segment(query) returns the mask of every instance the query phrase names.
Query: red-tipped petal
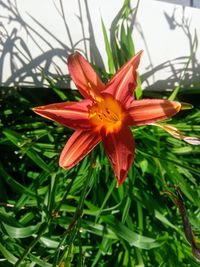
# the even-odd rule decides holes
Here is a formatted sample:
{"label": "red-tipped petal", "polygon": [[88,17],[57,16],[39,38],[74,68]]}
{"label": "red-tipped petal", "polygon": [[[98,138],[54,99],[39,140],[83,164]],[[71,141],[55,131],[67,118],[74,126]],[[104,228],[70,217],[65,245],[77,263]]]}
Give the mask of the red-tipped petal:
{"label": "red-tipped petal", "polygon": [[127,110],[129,115],[128,122],[129,125],[134,125],[132,126],[139,125],[143,125],[148,124],[168,118],[169,118],[175,115],[180,110],[181,106],[179,102],[160,99],[145,99],[141,100],[133,101],[131,106]]}
{"label": "red-tipped petal", "polygon": [[59,161],[59,165],[64,168],[71,168],[87,155],[99,142],[101,139],[99,133],[91,131],[87,131],[78,129],[73,134],[68,141],[65,146],[61,153]]}
{"label": "red-tipped petal", "polygon": [[57,122],[65,126],[72,128],[80,128],[87,129],[92,127],[89,121],[89,117],[88,108],[91,104],[92,102],[89,100],[82,100],[84,101],[76,102],[67,102],[51,104],[44,106],[37,107],[33,109],[34,112],[46,118]]}
{"label": "red-tipped petal", "polygon": [[97,95],[98,97],[101,91],[105,88],[105,86],[94,70],[89,63],[80,53],[76,52],[68,57],[68,66],[69,72],[73,80],[80,92],[84,98],[94,99]]}
{"label": "red-tipped petal", "polygon": [[125,64],[122,66],[108,83],[104,92],[108,93],[114,96],[115,99],[119,100],[123,104],[127,102],[130,98],[134,100],[134,91],[137,85],[137,69],[139,65],[140,59],[143,51],[140,51]]}
{"label": "red-tipped petal", "polygon": [[129,170],[134,159],[134,152],[135,146],[133,137],[131,132],[129,128],[127,126],[126,128],[122,128],[120,131],[107,134],[106,133],[102,131],[102,141],[113,168],[114,170],[115,175],[117,179],[117,186],[118,186],[123,183],[127,176],[128,170]]}

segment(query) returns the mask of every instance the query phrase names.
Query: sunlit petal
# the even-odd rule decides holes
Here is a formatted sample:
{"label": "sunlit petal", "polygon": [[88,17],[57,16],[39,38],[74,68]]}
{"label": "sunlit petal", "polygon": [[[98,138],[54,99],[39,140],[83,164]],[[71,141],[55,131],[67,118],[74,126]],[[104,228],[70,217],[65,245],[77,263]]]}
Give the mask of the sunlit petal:
{"label": "sunlit petal", "polygon": [[162,120],[171,117],[180,111],[181,105],[179,102],[160,99],[144,99],[142,100],[134,101],[127,111],[129,115],[128,120],[128,124],[133,126],[138,125],[143,125]]}
{"label": "sunlit petal", "polygon": [[113,167],[115,175],[117,179],[117,186],[119,186],[126,179],[128,171],[134,159],[134,152],[135,146],[133,137],[131,132],[129,128],[125,127],[120,130],[120,131],[107,134],[105,133],[107,132],[102,131],[102,141],[105,148],[107,154]]}
{"label": "sunlit petal", "polygon": [[80,53],[76,52],[68,57],[68,68],[72,79],[76,85],[80,92],[84,98],[95,99],[93,98],[99,97],[100,93],[105,87],[105,86],[89,63]]}
{"label": "sunlit petal", "polygon": [[95,132],[84,130],[77,129],[73,134],[68,141],[65,146],[61,153],[59,161],[59,165],[64,168],[71,168],[87,155],[99,142],[101,139],[100,135],[96,132]]}
{"label": "sunlit petal", "polygon": [[103,91],[114,96],[115,99],[119,100],[122,104],[126,103],[129,99],[133,100],[134,98],[134,91],[137,85],[137,70],[140,60],[143,51],[140,51],[118,70],[118,71],[109,82],[106,86],[106,89]]}
{"label": "sunlit petal", "polygon": [[67,102],[51,104],[44,106],[37,107],[33,109],[35,113],[39,114],[39,115],[51,120],[55,121],[65,126],[72,128],[80,128],[87,129],[92,127],[89,121],[89,117],[88,108],[91,104],[91,100],[84,100],[80,102]]}

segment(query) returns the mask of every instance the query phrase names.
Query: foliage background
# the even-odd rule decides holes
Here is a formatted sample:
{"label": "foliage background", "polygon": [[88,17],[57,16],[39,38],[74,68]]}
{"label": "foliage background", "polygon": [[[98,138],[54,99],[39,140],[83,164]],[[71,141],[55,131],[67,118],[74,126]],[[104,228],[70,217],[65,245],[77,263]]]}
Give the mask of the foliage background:
{"label": "foliage background", "polygon": [[[76,91],[58,89],[56,81],[43,75],[49,81],[50,89],[34,89],[31,94],[29,89],[1,88],[1,129],[0,142],[1,146],[0,167],[0,266],[111,266],[167,266],[199,266],[185,237],[181,217],[172,198],[163,192],[167,191],[174,192],[174,184],[180,187],[190,221],[198,242],[200,218],[199,156],[200,150],[199,146],[192,146],[174,138],[161,129],[151,126],[132,128],[136,143],[136,150],[135,161],[124,184],[117,189],[115,178],[101,144],[92,153],[71,170],[65,171],[58,167],[58,159],[60,151],[72,132],[68,129],[33,114],[31,107],[62,101],[80,100],[80,97]],[[103,20],[102,25],[108,58],[109,74],[95,66],[97,70],[105,81],[131,56],[135,53],[128,21],[129,15],[133,12],[129,5],[129,1],[125,1],[115,26],[115,36],[110,39],[105,30]],[[199,84],[194,84],[193,89],[183,88],[180,80],[175,92],[171,97],[194,104],[193,110],[183,111],[169,122],[188,136],[200,136]],[[136,94],[137,98],[146,97],[170,97],[168,95],[152,92],[142,92],[139,78]]]}

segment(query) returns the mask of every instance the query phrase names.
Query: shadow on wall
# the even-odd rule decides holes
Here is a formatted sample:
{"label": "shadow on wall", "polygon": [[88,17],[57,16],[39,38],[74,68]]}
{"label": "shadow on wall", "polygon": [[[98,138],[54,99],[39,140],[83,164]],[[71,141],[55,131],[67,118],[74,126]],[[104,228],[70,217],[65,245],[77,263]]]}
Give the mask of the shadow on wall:
{"label": "shadow on wall", "polygon": [[[176,11],[175,7],[171,15],[164,11],[164,15],[167,22],[171,31],[173,31],[178,28],[182,30],[188,41],[188,45],[190,50],[188,56],[174,58],[173,60],[166,61],[156,66],[153,65],[150,53],[148,47],[148,43],[146,42],[144,34],[140,24],[138,23],[135,25],[145,45],[145,51],[148,55],[149,63],[148,69],[142,76],[142,81],[146,83],[145,87],[149,90],[155,90],[162,91],[168,89],[173,90],[177,85],[180,81],[180,85],[188,86],[192,86],[196,83],[200,83],[200,65],[197,59],[196,52],[198,48],[199,43],[198,38],[196,31],[192,33],[190,26],[190,21],[185,15],[185,7],[182,8],[182,15],[181,20],[179,17],[179,23],[175,15]],[[155,76],[160,71],[170,74],[167,79],[159,80],[154,78],[154,82],[150,84],[149,79]],[[172,39],[168,41],[173,41]]]}
{"label": "shadow on wall", "polygon": [[[63,0],[58,0],[57,7],[53,1],[53,3],[61,18],[67,34],[66,37],[67,42],[64,43],[60,40],[34,17],[29,14],[29,16],[32,20],[31,26],[26,20],[25,21],[18,10],[17,1],[7,1],[0,0],[0,8],[6,10],[7,17],[0,15],[1,19],[7,23],[0,23],[0,82],[1,86],[11,86],[15,85],[32,86],[40,87],[44,86],[44,76],[48,75],[48,77],[59,77],[59,86],[64,88],[69,87],[69,80],[66,74],[64,77],[62,71],[57,62],[58,57],[62,64],[66,64],[67,56],[77,50],[80,42],[83,42],[84,51],[81,51],[87,58],[89,54],[93,64],[97,64],[98,66],[103,67],[103,62],[95,42],[93,26],[91,22],[90,13],[87,2],[87,0],[84,0],[85,8],[88,21],[87,22],[89,29],[89,36],[86,38],[83,25],[82,8],[80,0],[78,0],[79,14],[77,18],[82,26],[82,37],[78,42],[74,43],[71,36],[71,31],[75,29],[69,29],[63,7]],[[37,57],[33,57],[32,52],[26,43],[26,42],[19,34],[18,29],[26,31],[26,39],[31,40],[40,52]],[[14,25],[11,32],[9,33],[5,26],[7,24],[12,24]],[[5,79],[4,70],[8,65],[10,74]],[[48,39],[54,39],[54,43],[57,43],[57,47],[51,45],[51,43]],[[34,25],[39,27],[39,31],[34,28]],[[43,47],[45,47],[45,52],[43,48]],[[89,53],[88,50],[88,45],[89,47]]]}
{"label": "shadow on wall", "polygon": [[[66,65],[66,59],[69,54],[78,49],[80,43],[82,43],[83,51],[81,51],[86,57],[90,57],[91,62],[99,67],[104,68],[103,60],[96,44],[93,25],[88,4],[88,0],[77,0],[79,11],[78,20],[82,30],[82,36],[78,42],[74,43],[71,32],[75,30],[69,27],[63,6],[63,0],[53,2],[56,9],[61,18],[66,31],[66,38],[67,42],[63,43],[39,21],[29,14],[29,18],[31,18],[33,23],[27,23],[20,14],[17,5],[17,1],[7,1],[0,0],[0,8],[6,10],[7,17],[0,16],[3,21],[15,25],[10,33],[2,22],[0,25],[0,82],[1,86],[11,86],[15,85],[32,86],[40,87],[44,86],[44,75],[48,75],[48,77],[59,77],[58,85],[62,88],[70,87],[68,75],[63,75],[62,71],[56,59],[59,59],[61,63]],[[198,41],[197,34],[193,37],[190,30],[190,23],[185,16],[185,10],[183,7],[182,14],[182,22],[178,23],[175,17],[175,9],[172,15],[163,13],[172,31],[179,27],[187,37],[190,50],[192,56],[190,65],[185,73],[185,67],[188,61],[188,57],[175,58],[173,61],[167,61],[157,66],[153,65],[147,42],[140,24],[135,19],[134,14],[130,19],[130,29],[133,30],[133,26],[139,32],[144,44],[147,55],[148,53],[149,63],[148,70],[141,76],[146,88],[153,90],[159,90],[174,89],[176,85],[184,75],[184,79],[183,83],[189,84],[200,79],[199,75],[200,67],[196,58],[195,52],[198,46]],[[32,53],[25,41],[18,33],[19,28],[24,30],[27,36],[35,45],[40,52],[37,57],[33,57]],[[167,71],[170,75],[167,79],[159,80],[154,79],[154,83],[148,81],[160,71]],[[110,29],[111,45],[114,40],[114,32],[120,13],[118,13],[114,19]],[[10,73],[3,81],[4,69],[8,60]],[[86,13],[87,21],[85,22],[83,18],[83,6]],[[55,42],[58,47],[53,46],[47,37]],[[39,27],[39,31],[35,29],[33,25]],[[86,26],[88,30],[87,37],[85,31]],[[44,52],[43,47],[47,48]]]}

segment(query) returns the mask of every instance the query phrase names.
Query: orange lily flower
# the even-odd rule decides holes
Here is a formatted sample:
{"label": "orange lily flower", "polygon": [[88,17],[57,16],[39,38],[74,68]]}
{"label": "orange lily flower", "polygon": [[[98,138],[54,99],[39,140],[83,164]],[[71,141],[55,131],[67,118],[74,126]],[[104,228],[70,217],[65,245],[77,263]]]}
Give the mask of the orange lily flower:
{"label": "orange lily flower", "polygon": [[33,109],[39,115],[57,122],[65,126],[75,129],[75,131],[69,139],[60,155],[59,164],[63,168],[67,169],[72,167],[82,159],[101,141],[112,165],[117,181],[117,187],[126,179],[128,171],[133,163],[135,144],[131,131],[129,127],[148,124],[168,118],[174,115],[180,110],[181,106],[179,102],[160,99],[152,99],[134,100],[134,91],[137,85],[137,70],[142,52],[141,50],[125,64],[118,71],[107,84],[103,83],[89,63],[81,54],[77,52],[69,56],[68,61],[69,72],[79,91],[85,99],[79,102],[70,102],[58,103],[37,107]]}

